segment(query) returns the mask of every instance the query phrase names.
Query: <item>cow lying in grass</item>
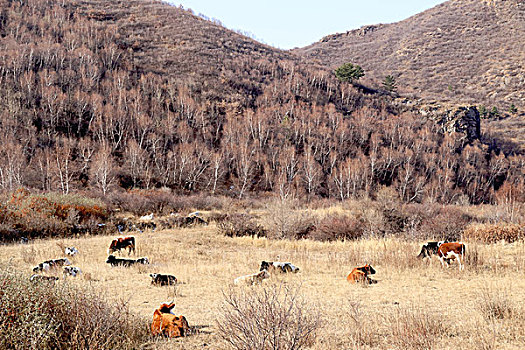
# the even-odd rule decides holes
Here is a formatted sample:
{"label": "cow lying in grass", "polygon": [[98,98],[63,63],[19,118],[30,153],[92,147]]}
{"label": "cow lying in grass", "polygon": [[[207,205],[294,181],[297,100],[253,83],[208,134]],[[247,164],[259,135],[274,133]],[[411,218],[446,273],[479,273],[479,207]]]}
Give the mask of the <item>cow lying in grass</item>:
{"label": "cow lying in grass", "polygon": [[377,283],[377,281],[370,278],[369,275],[371,274],[375,274],[376,272],[371,265],[367,264],[366,265],[359,267],[354,268],[347,277],[347,282],[370,284]]}
{"label": "cow lying in grass", "polygon": [[63,269],[63,271],[64,277],[68,276],[77,277],[81,272],[80,268],[72,266],[65,266]]}
{"label": "cow lying in grass", "polygon": [[53,259],[45,261],[41,263],[33,268],[33,272],[48,272],[52,269],[55,269],[63,266],[70,265],[71,265],[71,262],[66,258],[62,258],[58,259]]}
{"label": "cow lying in grass", "polygon": [[120,266],[129,267],[136,264],[142,264],[146,265],[149,264],[149,259],[146,257],[135,259],[131,259],[117,258],[113,255],[109,255],[106,261],[106,263],[110,264],[113,266]]}
{"label": "cow lying in grass", "polygon": [[295,273],[299,272],[300,269],[289,262],[272,262],[262,261],[260,269],[260,271],[266,270],[270,272]]}
{"label": "cow lying in grass", "polygon": [[172,275],[153,273],[149,275],[152,279],[151,284],[156,285],[164,286],[169,285],[174,285],[178,282],[176,277]]}
{"label": "cow lying in grass", "polygon": [[172,338],[179,337],[183,337],[187,335],[190,328],[187,321],[185,317],[181,315],[179,316],[175,316],[172,311],[175,305],[174,302],[170,304],[161,304],[159,308],[154,311],[152,324],[151,325],[151,330],[153,335],[161,335]]}
{"label": "cow lying in grass", "polygon": [[239,285],[243,284],[248,285],[260,284],[265,279],[269,278],[271,276],[270,275],[267,270],[262,270],[260,272],[248,275],[242,276],[239,277],[234,280],[234,285]]}
{"label": "cow lying in grass", "polygon": [[66,247],[65,250],[65,254],[69,256],[74,256],[79,253],[78,249],[74,247]]}

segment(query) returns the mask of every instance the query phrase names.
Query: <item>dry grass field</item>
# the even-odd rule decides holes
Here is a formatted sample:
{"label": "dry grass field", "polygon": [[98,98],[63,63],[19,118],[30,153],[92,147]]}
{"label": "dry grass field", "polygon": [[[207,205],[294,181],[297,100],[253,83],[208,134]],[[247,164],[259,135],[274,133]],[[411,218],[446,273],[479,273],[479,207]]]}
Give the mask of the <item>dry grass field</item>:
{"label": "dry grass field", "polygon": [[[30,276],[32,266],[48,259],[62,257],[62,246],[76,246],[81,253],[71,260],[84,272],[78,279],[70,278],[71,283],[89,286],[113,298],[127,301],[131,311],[150,321],[155,308],[162,302],[176,299],[175,313],[185,315],[191,326],[196,326],[197,332],[189,337],[171,340],[153,339],[143,348],[154,349],[223,349],[228,347],[218,337],[216,320],[221,317],[220,306],[231,289],[246,291],[265,287],[233,287],[233,278],[258,271],[261,260],[290,261],[301,268],[301,272],[294,275],[275,275],[265,281],[264,286],[288,285],[298,289],[322,321],[312,349],[423,349],[524,349],[525,343],[525,243],[484,245],[467,242],[467,263],[464,271],[459,272],[456,265],[442,270],[439,261],[422,261],[415,259],[422,242],[409,242],[394,238],[325,243],[309,241],[270,240],[263,238],[230,238],[218,235],[214,224],[206,227],[137,233],[137,256],[148,256],[151,265],[130,268],[112,267],[105,263],[108,247],[113,236],[91,236],[74,239],[36,240],[27,245],[0,245],[0,264],[7,263]],[[378,272],[373,276],[379,283],[369,286],[351,285],[344,279],[352,268],[368,261]],[[173,287],[151,286],[149,274],[155,272],[173,274],[183,283]]]}

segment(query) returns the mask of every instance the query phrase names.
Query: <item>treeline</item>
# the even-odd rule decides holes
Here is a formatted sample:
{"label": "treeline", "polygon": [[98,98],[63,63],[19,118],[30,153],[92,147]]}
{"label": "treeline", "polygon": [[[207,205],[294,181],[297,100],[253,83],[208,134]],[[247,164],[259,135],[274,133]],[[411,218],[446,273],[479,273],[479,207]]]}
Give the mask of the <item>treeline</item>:
{"label": "treeline", "polygon": [[385,96],[366,95],[348,84],[341,84],[328,72],[291,60],[276,61],[270,57],[253,59],[245,56],[224,63],[220,71],[197,71],[187,80],[147,71],[133,53],[140,49],[127,42],[115,22],[100,21],[77,11],[71,1],[56,3],[44,0],[16,1],[1,0],[0,25],[0,189],[11,190],[22,186],[66,193],[80,189],[96,189],[105,194],[115,189],[168,187],[179,193],[203,192],[243,197],[250,193],[275,193],[283,197],[330,197],[342,199],[372,195],[382,186],[391,186],[405,202],[430,201],[448,203],[467,198],[470,203],[492,202],[499,196],[525,201],[524,178],[525,160],[523,156],[504,156],[495,149],[479,142],[465,144],[461,135],[443,135],[434,123],[393,106]]}

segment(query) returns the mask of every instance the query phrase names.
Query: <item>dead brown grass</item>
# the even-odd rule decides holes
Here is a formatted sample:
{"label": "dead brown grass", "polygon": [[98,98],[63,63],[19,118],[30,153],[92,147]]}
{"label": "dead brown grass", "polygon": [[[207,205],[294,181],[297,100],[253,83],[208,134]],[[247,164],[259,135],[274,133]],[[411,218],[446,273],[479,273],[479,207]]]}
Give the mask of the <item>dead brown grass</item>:
{"label": "dead brown grass", "polygon": [[[274,276],[263,284],[301,285],[301,293],[308,302],[318,305],[324,319],[312,349],[380,349],[423,348],[446,349],[450,348],[479,349],[479,329],[485,331],[487,348],[509,349],[522,348],[525,344],[521,318],[511,316],[488,321],[485,311],[480,309],[480,292],[485,286],[507,287],[506,301],[518,306],[525,297],[525,246],[523,242],[487,245],[467,241],[467,262],[465,271],[459,272],[454,266],[443,270],[437,261],[420,261],[415,258],[422,243],[392,238],[329,242],[241,237],[231,238],[218,234],[215,224],[204,227],[140,233],[135,235],[137,240],[137,256],[148,256],[152,265],[129,268],[112,268],[105,263],[107,248],[113,236],[88,236],[76,239],[48,240],[36,240],[27,245],[0,246],[0,261],[10,263],[29,277],[33,265],[45,260],[63,256],[59,245],[76,246],[81,253],[72,258],[73,265],[81,268],[83,273],[78,279],[70,279],[70,283],[92,288],[108,295],[115,300],[126,300],[132,313],[150,319],[154,310],[161,302],[174,299],[177,305],[175,312],[186,316],[195,333],[187,338],[175,340],[152,339],[146,347],[162,349],[197,348],[224,349],[224,344],[220,343],[215,322],[222,316],[219,306],[224,302],[223,292],[231,288],[235,277],[258,271],[261,260],[290,261],[302,269],[299,274]],[[378,273],[374,277],[379,283],[366,287],[347,284],[345,277],[352,268],[367,262],[371,263]],[[172,273],[183,283],[173,287],[156,287],[151,285],[149,273]]]}

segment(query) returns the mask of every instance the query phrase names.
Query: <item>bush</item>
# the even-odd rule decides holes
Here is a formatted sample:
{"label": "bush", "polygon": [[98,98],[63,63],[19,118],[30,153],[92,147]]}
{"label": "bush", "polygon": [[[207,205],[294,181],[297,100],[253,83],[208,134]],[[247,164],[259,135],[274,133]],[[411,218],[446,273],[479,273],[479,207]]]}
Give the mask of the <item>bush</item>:
{"label": "bush", "polygon": [[433,239],[438,240],[445,239],[451,241],[460,241],[464,228],[473,221],[472,217],[462,211],[459,207],[451,206],[444,207],[440,205],[409,205],[403,207],[404,225],[405,234],[417,237],[419,239]]}
{"label": "bush", "polygon": [[100,292],[95,290],[74,288],[64,281],[50,282],[43,281],[36,283],[29,282],[28,278],[6,267],[0,267],[0,348],[7,349],[123,349],[137,348],[148,338],[147,322],[129,313],[127,305],[122,302],[116,303],[107,300],[100,296]]}
{"label": "bush", "polygon": [[225,299],[220,311],[221,316],[217,320],[217,329],[219,337],[229,346],[235,349],[249,350],[254,349],[270,349],[293,350],[301,349],[312,345],[316,338],[318,330],[322,322],[320,310],[299,296],[300,288],[281,286],[268,286],[255,289],[243,289],[239,291],[230,290]]}
{"label": "bush", "polygon": [[98,200],[78,195],[63,195],[54,193],[40,194],[34,194],[23,188],[4,196],[0,205],[0,240],[5,241],[19,240],[22,236],[29,237],[40,237],[63,236],[74,234],[101,232],[96,223],[104,222],[108,219],[109,213],[104,204]]}
{"label": "bush", "polygon": [[279,201],[268,204],[267,207],[267,215],[264,219],[264,226],[269,230],[268,237],[279,239],[299,239],[307,237],[315,228],[315,219],[311,217],[305,212],[300,211],[293,208],[294,203],[287,201]]}
{"label": "bush", "polygon": [[500,224],[473,224],[468,226],[463,233],[463,239],[487,243],[495,243],[500,241],[504,241],[510,243],[523,239],[525,234],[525,226],[521,226],[517,224],[502,223]]}
{"label": "bush", "polygon": [[353,240],[362,238],[364,231],[364,223],[361,219],[344,215],[331,215],[322,219],[316,227],[316,229],[307,237],[313,239],[322,241],[345,240]]}
{"label": "bush", "polygon": [[256,222],[255,217],[248,214],[229,214],[218,223],[217,224],[218,232],[226,236],[231,237],[253,236],[262,237],[266,237],[266,232],[264,228]]}

